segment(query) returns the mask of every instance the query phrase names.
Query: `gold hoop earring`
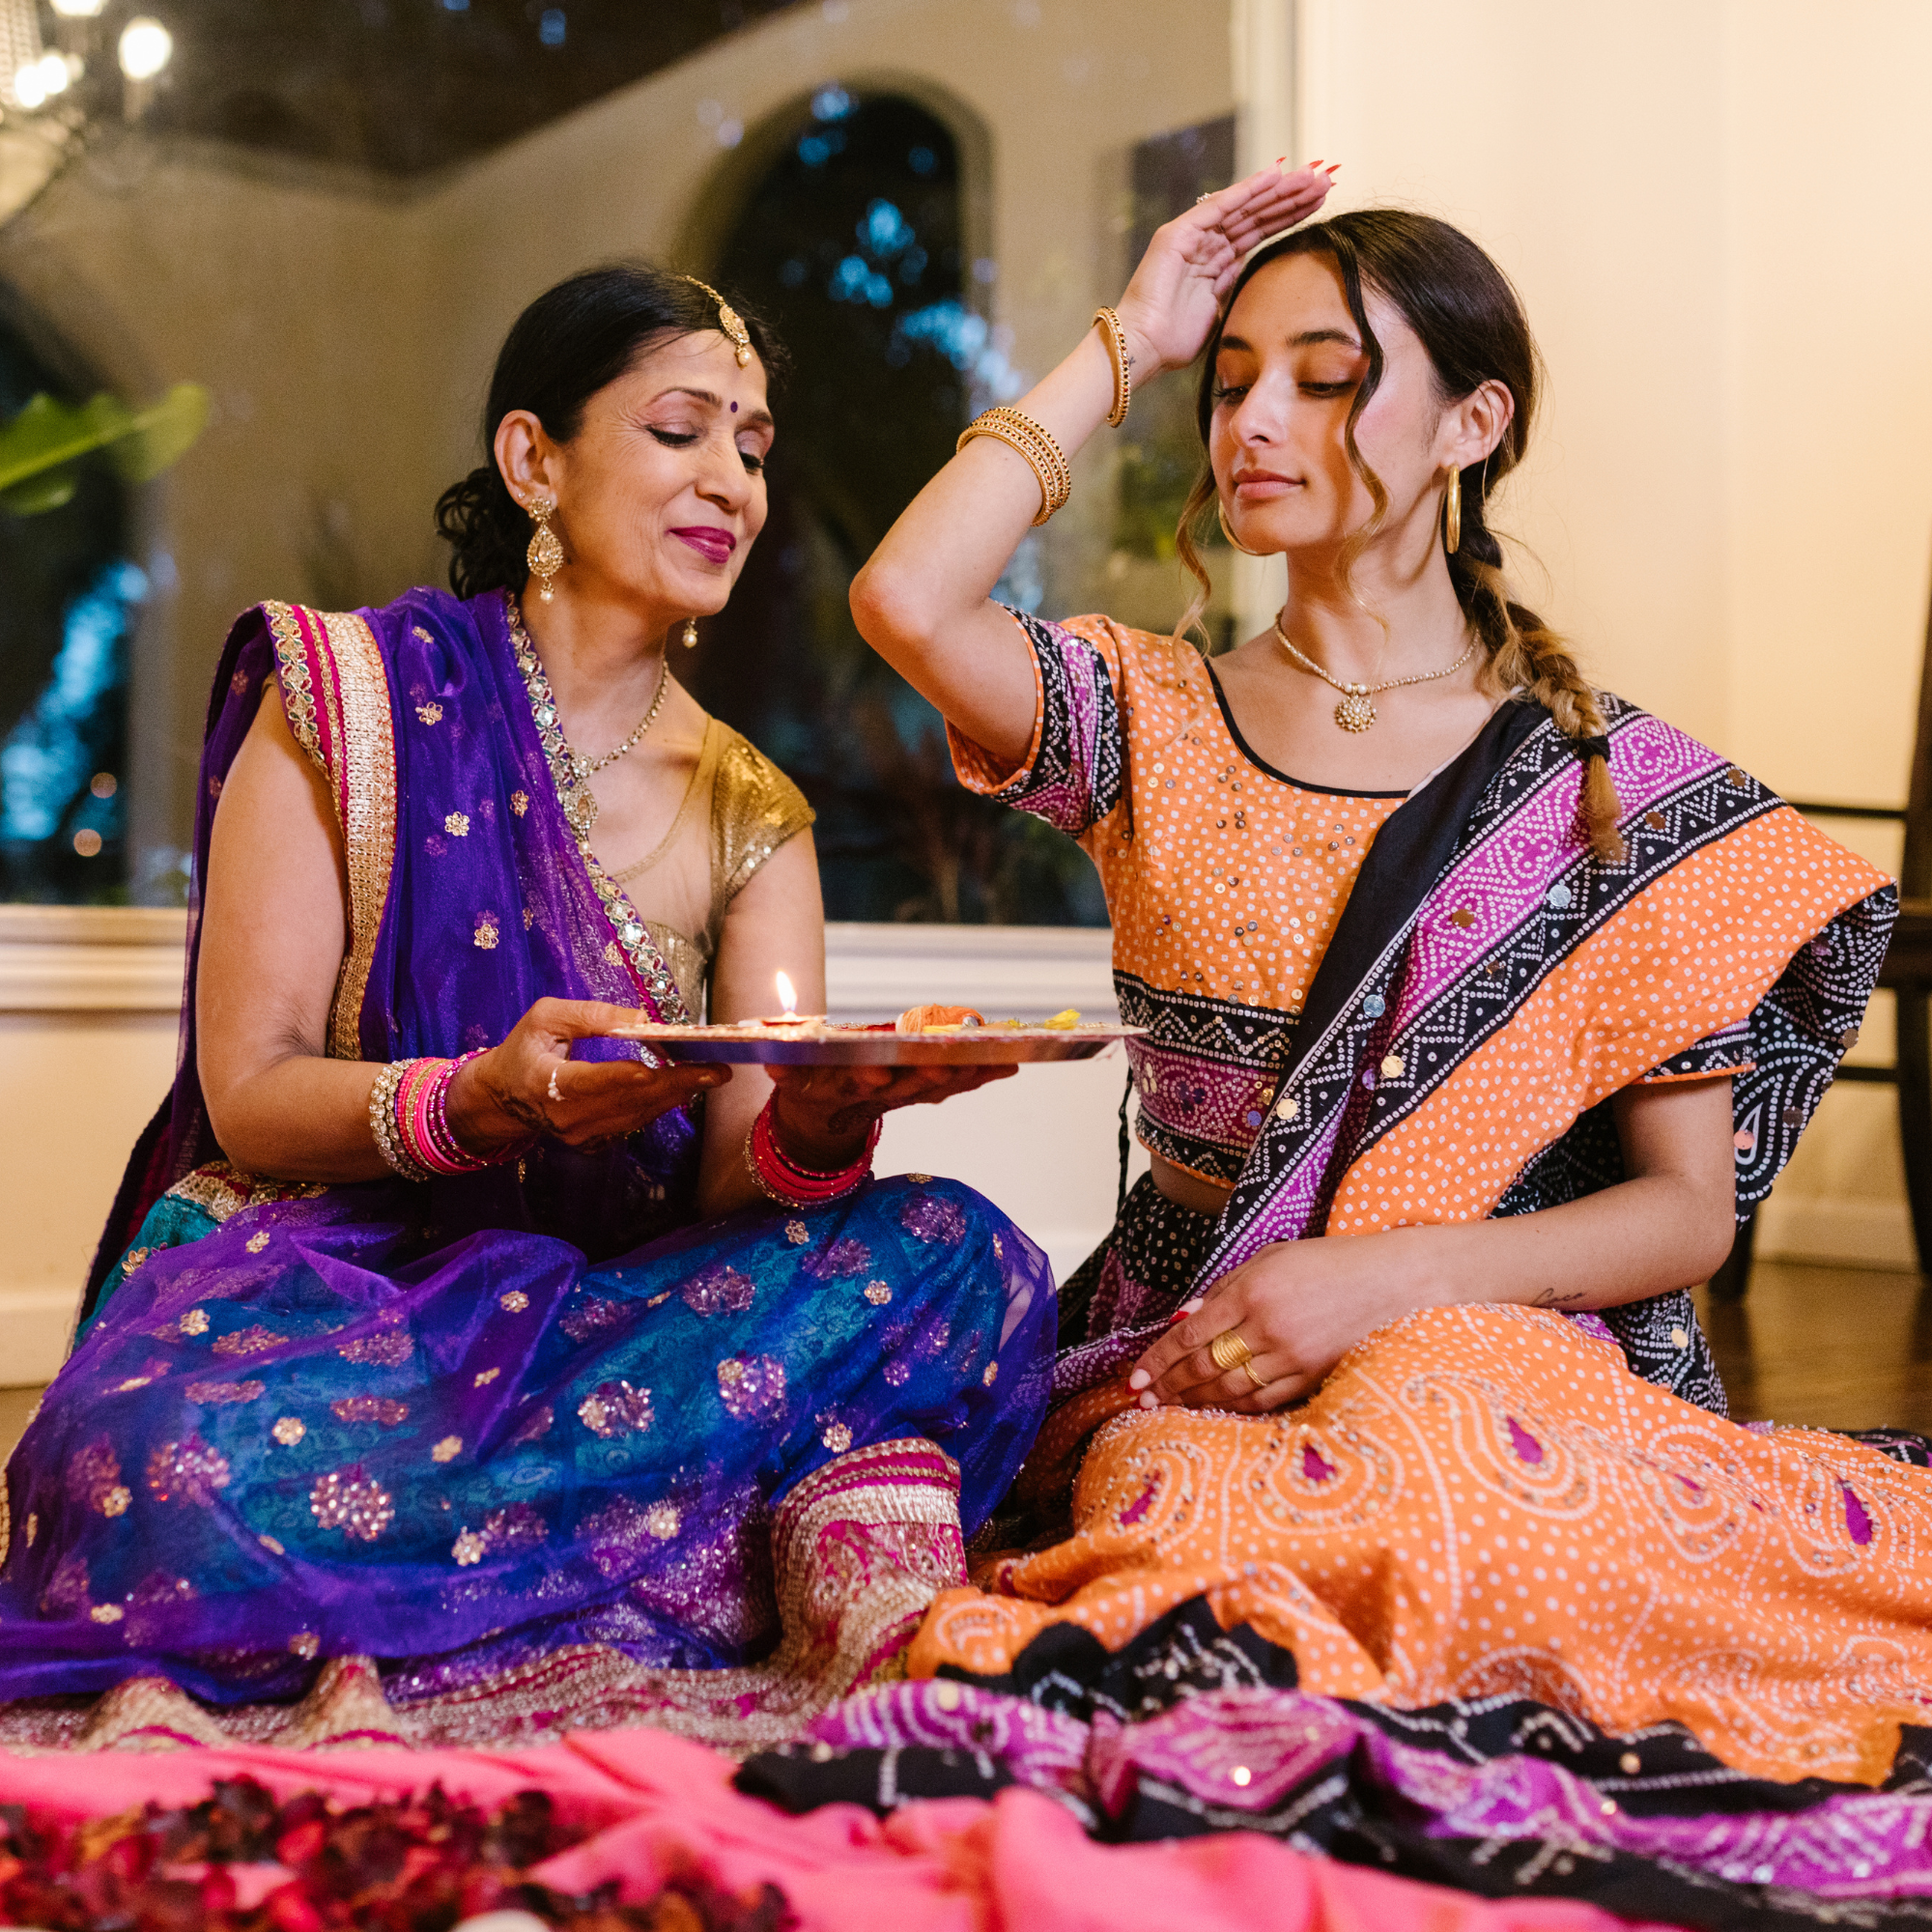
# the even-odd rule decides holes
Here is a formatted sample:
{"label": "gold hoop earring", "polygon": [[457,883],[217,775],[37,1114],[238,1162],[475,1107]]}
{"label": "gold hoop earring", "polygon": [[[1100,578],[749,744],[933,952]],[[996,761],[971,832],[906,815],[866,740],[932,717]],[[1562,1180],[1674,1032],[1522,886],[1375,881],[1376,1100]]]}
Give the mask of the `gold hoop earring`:
{"label": "gold hoop earring", "polygon": [[687,649],[696,648],[698,637],[696,617],[688,617],[683,627],[681,641]]}
{"label": "gold hoop earring", "polygon": [[1462,526],[1461,470],[1452,466],[1449,469],[1449,483],[1445,495],[1444,517],[1444,546],[1446,554],[1454,555],[1460,548]]}
{"label": "gold hoop earring", "polygon": [[1255,551],[1242,544],[1235,534],[1227,517],[1225,509],[1217,495],[1216,503],[1217,520],[1225,539],[1235,550],[1251,556],[1261,556],[1267,554]]}
{"label": "gold hoop earring", "polygon": [[560,541],[551,526],[550,520],[555,508],[554,500],[539,497],[529,511],[536,526],[526,549],[526,561],[530,574],[537,581],[540,600],[549,604],[554,598],[554,578],[565,560]]}

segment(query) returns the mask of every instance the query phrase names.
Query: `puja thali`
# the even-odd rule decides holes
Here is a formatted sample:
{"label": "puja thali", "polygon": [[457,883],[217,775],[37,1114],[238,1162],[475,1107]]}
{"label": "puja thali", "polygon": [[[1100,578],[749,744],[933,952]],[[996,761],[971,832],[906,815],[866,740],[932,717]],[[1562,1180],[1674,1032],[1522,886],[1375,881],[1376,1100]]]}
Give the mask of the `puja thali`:
{"label": "puja thali", "polygon": [[984,1065],[1088,1060],[1106,1052],[1118,1042],[1139,1037],[1146,1029],[1115,1024],[989,1022],[901,1031],[890,1024],[870,1027],[835,1024],[817,1017],[696,1026],[636,1025],[610,1029],[613,1037],[640,1041],[661,1058],[674,1062],[845,1065]]}

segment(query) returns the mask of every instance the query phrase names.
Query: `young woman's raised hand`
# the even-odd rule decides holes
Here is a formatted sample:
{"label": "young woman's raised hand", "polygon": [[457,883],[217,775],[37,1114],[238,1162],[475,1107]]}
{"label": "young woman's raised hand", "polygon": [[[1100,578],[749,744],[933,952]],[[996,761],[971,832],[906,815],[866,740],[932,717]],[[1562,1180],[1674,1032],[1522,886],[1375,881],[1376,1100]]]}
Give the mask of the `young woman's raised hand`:
{"label": "young woman's raised hand", "polygon": [[1270,166],[1202,199],[1195,207],[1157,229],[1117,309],[1128,336],[1136,383],[1148,381],[1162,370],[1186,366],[1201,351],[1244,257],[1258,242],[1315,214],[1331,187],[1331,174],[1313,164],[1289,174]]}

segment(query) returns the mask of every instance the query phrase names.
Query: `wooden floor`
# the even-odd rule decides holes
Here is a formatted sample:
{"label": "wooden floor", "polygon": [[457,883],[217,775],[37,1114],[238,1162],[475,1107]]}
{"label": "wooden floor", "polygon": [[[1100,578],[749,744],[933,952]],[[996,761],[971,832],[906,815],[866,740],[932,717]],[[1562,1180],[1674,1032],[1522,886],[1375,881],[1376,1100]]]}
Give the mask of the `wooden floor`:
{"label": "wooden floor", "polygon": [[1759,1262],[1753,1271],[1748,1293],[1740,1304],[1715,1304],[1700,1291],[1699,1309],[1715,1348],[1735,1417],[1849,1430],[1898,1427],[1932,1435],[1932,1286],[1915,1274]]}
{"label": "wooden floor", "polygon": [[[1932,1287],[1915,1274],[1759,1262],[1743,1303],[1715,1306],[1701,1290],[1698,1306],[1716,1350],[1735,1417],[1850,1430],[1896,1426],[1932,1435]],[[39,1388],[0,1389],[0,1456],[10,1454],[41,1396]]]}

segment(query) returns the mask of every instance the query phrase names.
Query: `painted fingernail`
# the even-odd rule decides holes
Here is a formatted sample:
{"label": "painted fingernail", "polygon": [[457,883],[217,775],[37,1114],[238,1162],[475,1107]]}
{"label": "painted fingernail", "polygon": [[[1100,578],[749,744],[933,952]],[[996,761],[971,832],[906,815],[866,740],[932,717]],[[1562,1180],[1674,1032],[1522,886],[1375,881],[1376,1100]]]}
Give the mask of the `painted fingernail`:
{"label": "painted fingernail", "polygon": [[1197,1297],[1181,1304],[1179,1313],[1182,1317],[1199,1310],[1203,1305],[1204,1297]]}
{"label": "painted fingernail", "polygon": [[1129,1376],[1128,1384],[1130,1389],[1136,1391],[1148,1388],[1152,1380],[1151,1376],[1144,1370],[1136,1370]]}
{"label": "painted fingernail", "polygon": [[1159,1406],[1157,1399],[1151,1392],[1142,1394],[1139,1398],[1139,1406],[1144,1409],[1153,1409]]}
{"label": "painted fingernail", "polygon": [[1338,162],[1327,166],[1325,171],[1331,176],[1338,172],[1339,168],[1342,164]]}

